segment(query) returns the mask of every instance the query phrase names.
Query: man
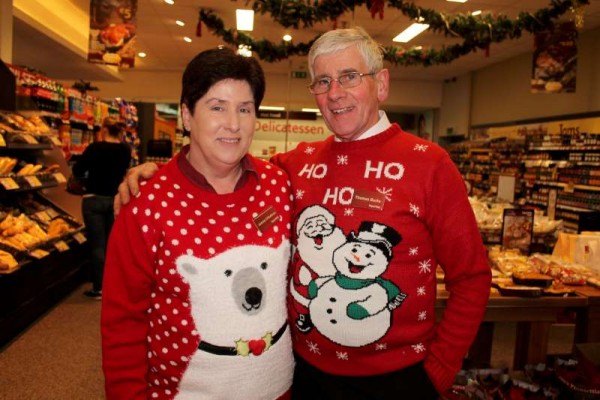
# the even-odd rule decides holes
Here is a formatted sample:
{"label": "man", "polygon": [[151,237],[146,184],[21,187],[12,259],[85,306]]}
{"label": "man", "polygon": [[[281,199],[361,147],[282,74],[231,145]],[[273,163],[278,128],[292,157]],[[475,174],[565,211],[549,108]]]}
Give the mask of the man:
{"label": "man", "polygon": [[[288,153],[277,155],[271,160],[289,173],[294,197],[294,231],[299,237],[307,226],[309,231],[297,244],[290,266],[289,322],[292,326],[294,348],[297,358],[293,395],[298,399],[433,399],[450,387],[482,319],[489,293],[491,275],[482,241],[459,173],[444,150],[432,143],[406,133],[397,124],[391,124],[378,106],[388,97],[390,72],[384,68],[381,48],[362,28],[328,31],[313,44],[308,57],[312,83],[309,88],[333,136],[321,142],[302,143]],[[446,287],[450,294],[445,312],[437,325],[435,320],[436,268],[439,264],[443,270]],[[136,192],[138,175],[149,177],[157,166],[146,165],[128,180],[132,193]],[[128,186],[123,184],[117,202],[129,199]],[[346,238],[328,235],[341,229]]]}

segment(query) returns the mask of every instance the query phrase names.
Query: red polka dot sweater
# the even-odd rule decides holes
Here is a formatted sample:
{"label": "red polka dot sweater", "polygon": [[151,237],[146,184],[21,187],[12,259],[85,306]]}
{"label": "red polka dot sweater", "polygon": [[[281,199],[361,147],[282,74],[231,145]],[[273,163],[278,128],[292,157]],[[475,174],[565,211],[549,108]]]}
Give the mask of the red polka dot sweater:
{"label": "red polka dot sweater", "polygon": [[[461,177],[445,151],[436,145],[404,132],[396,124],[371,138],[349,142],[337,142],[331,137],[321,142],[301,143],[294,151],[275,156],[273,162],[286,170],[291,180],[294,197],[294,253],[292,262],[289,309],[295,351],[309,363],[330,374],[356,376],[383,374],[423,361],[426,370],[439,393],[449,387],[479,326],[489,294],[491,274],[485,251]],[[436,267],[442,265],[450,295],[442,322],[436,328]]]}
{"label": "red polka dot sweater", "polygon": [[290,332],[286,322],[286,274],[290,254],[289,243],[291,196],[287,175],[277,167],[249,156],[255,170],[242,187],[230,194],[221,195],[200,189],[181,172],[177,156],[141,187],[141,193],[122,210],[114,225],[109,242],[103,287],[102,326],[103,365],[108,399],[277,399],[290,391],[293,369]]}

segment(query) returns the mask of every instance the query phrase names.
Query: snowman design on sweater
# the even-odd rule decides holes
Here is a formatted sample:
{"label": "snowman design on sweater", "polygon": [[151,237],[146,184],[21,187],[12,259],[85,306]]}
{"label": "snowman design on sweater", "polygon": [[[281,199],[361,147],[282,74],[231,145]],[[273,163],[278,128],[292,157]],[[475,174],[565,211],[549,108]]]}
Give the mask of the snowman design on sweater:
{"label": "snowman design on sweater", "polygon": [[[407,295],[395,284],[381,276],[386,270],[393,255],[392,248],[401,241],[401,236],[392,228],[380,223],[366,221],[361,224],[357,233],[351,232],[348,236],[347,241],[332,251],[331,259],[336,271],[331,275],[322,275],[312,280],[308,286],[308,298],[303,297],[290,282],[290,290],[295,300],[309,309],[310,321],[321,334],[338,344],[353,347],[361,347],[375,342],[384,336],[391,326],[391,312],[402,304]],[[354,335],[347,335],[350,330]]]}

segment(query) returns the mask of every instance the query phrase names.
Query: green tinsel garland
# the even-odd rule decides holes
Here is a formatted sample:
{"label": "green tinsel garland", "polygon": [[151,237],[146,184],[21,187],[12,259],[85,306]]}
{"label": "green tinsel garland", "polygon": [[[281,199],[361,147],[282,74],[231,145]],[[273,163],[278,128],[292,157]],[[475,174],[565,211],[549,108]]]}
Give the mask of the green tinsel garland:
{"label": "green tinsel garland", "polygon": [[[418,65],[427,66],[449,63],[455,59],[480,49],[488,49],[491,43],[498,43],[508,39],[519,38],[523,31],[534,33],[548,29],[553,25],[553,21],[572,9],[589,4],[589,0],[551,0],[550,6],[533,13],[521,12],[514,21],[503,15],[447,15],[431,9],[418,7],[412,2],[388,0],[386,6],[398,9],[406,16],[415,20],[422,18],[422,22],[430,25],[428,29],[446,36],[460,37],[464,39],[463,43],[437,49],[420,50],[414,49],[407,50],[394,46],[384,47],[384,59],[396,65]],[[321,1],[315,0],[312,6],[302,1],[284,0],[254,0],[251,7],[258,13],[263,14],[269,13],[273,19],[283,26],[298,29],[301,22],[305,28],[324,21],[334,20],[344,13],[367,3],[367,0]],[[265,39],[256,40],[249,35],[234,29],[225,29],[223,21],[210,10],[200,9],[200,20],[213,32],[227,43],[237,46],[241,44],[247,45],[263,60],[267,62],[279,61],[295,55],[306,56],[312,44],[318,37],[306,43],[293,44],[281,41],[278,45]]]}

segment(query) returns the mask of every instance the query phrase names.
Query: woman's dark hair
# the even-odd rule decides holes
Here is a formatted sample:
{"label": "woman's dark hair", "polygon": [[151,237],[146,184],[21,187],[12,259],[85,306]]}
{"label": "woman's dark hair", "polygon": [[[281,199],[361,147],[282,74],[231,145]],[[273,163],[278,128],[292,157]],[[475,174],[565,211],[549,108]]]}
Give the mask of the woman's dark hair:
{"label": "woman's dark hair", "polygon": [[246,81],[252,90],[255,106],[257,112],[264,96],[265,88],[265,79],[263,70],[256,59],[235,54],[230,48],[218,48],[204,51],[195,56],[188,64],[183,74],[182,83],[181,105],[185,104],[192,115],[197,101],[206,94],[211,87],[218,82],[227,79]]}
{"label": "woman's dark hair", "polygon": [[109,135],[110,136],[114,138],[120,138],[121,135],[124,128],[124,124],[117,119],[113,117],[106,117],[103,121],[102,127],[106,127]]}

